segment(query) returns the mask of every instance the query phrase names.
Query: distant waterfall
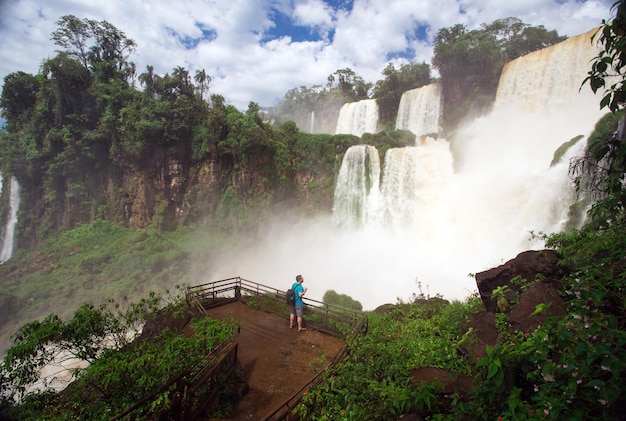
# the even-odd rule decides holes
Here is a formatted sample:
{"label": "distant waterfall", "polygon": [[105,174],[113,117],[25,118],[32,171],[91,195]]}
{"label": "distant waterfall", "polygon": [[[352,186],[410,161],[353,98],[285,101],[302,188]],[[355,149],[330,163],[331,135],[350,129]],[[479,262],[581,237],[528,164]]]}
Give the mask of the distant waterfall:
{"label": "distant waterfall", "polygon": [[351,134],[357,136],[361,136],[365,133],[376,133],[378,124],[378,106],[375,99],[370,99],[349,103],[344,104],[340,110],[336,128],[335,134]]}
{"label": "distant waterfall", "polygon": [[12,257],[13,253],[14,234],[17,221],[17,213],[19,208],[20,194],[20,187],[15,177],[11,177],[10,184],[10,204],[9,213],[5,227],[5,231],[4,233],[2,247],[0,251],[0,263],[4,263]]}
{"label": "distant waterfall", "polygon": [[435,83],[407,91],[402,95],[396,120],[396,129],[401,130],[408,130],[412,132],[417,136],[421,136],[429,134],[438,134],[440,130],[441,105],[442,101],[440,84]]}
{"label": "distant waterfall", "polygon": [[345,153],[336,184],[333,209],[335,220],[339,225],[346,227],[355,227],[368,222],[377,216],[380,176],[380,164],[378,151],[374,146],[357,145],[349,148]]}

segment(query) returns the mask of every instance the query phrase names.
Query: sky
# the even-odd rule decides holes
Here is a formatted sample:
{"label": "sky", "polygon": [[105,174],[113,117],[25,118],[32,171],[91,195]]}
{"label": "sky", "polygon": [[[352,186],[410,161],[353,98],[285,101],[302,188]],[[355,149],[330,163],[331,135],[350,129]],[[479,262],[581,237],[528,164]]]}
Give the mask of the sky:
{"label": "sky", "polygon": [[131,60],[135,62],[138,74],[144,72],[147,65],[152,65],[156,74],[163,75],[179,65],[188,69],[191,75],[202,68],[211,77],[210,92],[224,96],[227,102],[244,111],[252,100],[263,107],[276,105],[288,90],[302,86],[324,85],[329,75],[339,69],[349,68],[372,84],[382,78],[381,73],[390,61],[397,66],[407,62],[431,62],[432,42],[438,30],[460,23],[472,30],[500,18],[514,16],[531,25],[541,25],[562,35],[575,36],[594,28],[610,17],[610,7],[615,0],[263,0],[181,0],[176,2],[155,0],[0,0],[0,79],[13,72],[20,71],[36,74],[43,60],[54,56],[58,47],[49,39],[60,17],[70,13],[77,17],[109,22],[139,45]]}

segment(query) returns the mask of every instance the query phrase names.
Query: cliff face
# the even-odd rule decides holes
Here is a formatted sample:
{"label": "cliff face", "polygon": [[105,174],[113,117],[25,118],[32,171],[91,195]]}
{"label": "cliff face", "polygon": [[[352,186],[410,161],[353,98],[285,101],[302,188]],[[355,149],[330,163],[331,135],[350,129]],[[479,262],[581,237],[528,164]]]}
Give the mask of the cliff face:
{"label": "cliff face", "polygon": [[276,158],[271,154],[256,154],[246,159],[236,160],[210,149],[205,159],[194,162],[186,151],[158,148],[150,156],[139,161],[100,161],[95,168],[85,168],[70,176],[58,177],[53,184],[42,180],[22,178],[24,198],[16,241],[21,248],[31,247],[51,233],[63,231],[100,217],[134,228],[141,229],[153,224],[164,230],[172,230],[193,222],[247,215],[253,216],[275,206],[297,207],[306,211],[331,211],[334,180],[334,166],[322,165],[313,170],[306,167],[276,178]]}

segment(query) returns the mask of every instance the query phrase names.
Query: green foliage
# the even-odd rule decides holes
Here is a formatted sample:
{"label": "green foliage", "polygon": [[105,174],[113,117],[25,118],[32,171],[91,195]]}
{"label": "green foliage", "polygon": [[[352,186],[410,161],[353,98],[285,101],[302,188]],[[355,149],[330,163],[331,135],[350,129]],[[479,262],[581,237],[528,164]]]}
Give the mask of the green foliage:
{"label": "green foliage", "polygon": [[589,213],[592,223],[596,226],[602,228],[614,223],[622,223],[624,209],[626,202],[626,196],[622,181],[626,170],[626,145],[621,139],[622,134],[618,131],[619,121],[624,119],[624,111],[619,111],[607,114],[598,121],[588,140],[587,147],[583,155],[575,158],[570,162],[570,175],[574,180],[577,191],[582,198],[589,200],[595,200]]}
{"label": "green foliage", "polygon": [[362,309],[362,304],[349,296],[345,294],[339,294],[333,290],[329,290],[325,292],[322,300],[324,303],[333,305],[341,307],[347,309],[361,311]]}
{"label": "green foliage", "polygon": [[604,90],[604,95],[600,103],[601,108],[607,107],[612,113],[621,110],[626,99],[626,93],[624,89],[624,68],[626,64],[626,36],[626,3],[622,0],[615,2],[611,8],[613,16],[611,20],[603,20],[603,24],[599,30],[594,36],[594,40],[603,47],[594,61],[586,79],[583,84],[588,83],[593,92]]}
{"label": "green foliage", "polygon": [[354,419],[367,420],[392,419],[412,411],[436,408],[438,404],[433,389],[428,387],[415,388],[410,385],[410,371],[418,367],[433,366],[445,368],[461,374],[468,370],[467,362],[457,354],[458,327],[473,307],[457,302],[450,304],[436,300],[433,308],[417,305],[400,305],[394,310],[386,314],[369,313],[369,328],[367,334],[350,340],[348,356],[339,364],[334,367],[329,377],[314,389],[305,394],[302,404],[298,409],[304,418],[314,420],[350,420]]}
{"label": "green foliage", "polygon": [[[179,377],[191,373],[216,346],[232,336],[235,323],[231,320],[221,322],[205,317],[193,320],[190,325],[194,335],[185,335],[171,327],[159,328],[150,338],[143,335],[137,339],[137,333],[149,317],[166,325],[168,321],[189,317],[185,300],[179,296],[164,306],[164,298],[152,293],[150,299],[137,302],[125,309],[112,302],[97,309],[88,305],[82,306],[71,320],[63,322],[56,316],[50,316],[43,321],[26,324],[16,335],[15,344],[7,353],[2,365],[2,378],[7,380],[2,395],[8,401],[17,393],[22,401],[11,409],[11,419],[107,419]],[[41,368],[52,361],[58,361],[59,355],[65,356],[64,352],[90,363],[86,368],[74,370],[75,382],[62,394],[55,397],[53,401],[34,410],[30,401],[40,401],[50,395],[35,392],[24,396],[25,388],[38,379]],[[159,412],[170,405],[169,390],[164,390],[144,416]]]}
{"label": "green foliage", "polygon": [[373,89],[373,96],[376,100],[379,108],[380,121],[383,125],[387,122],[391,122],[394,126],[401,98],[403,93],[409,90],[421,87],[431,82],[430,71],[430,66],[425,63],[412,63],[402,64],[398,70],[390,62],[382,72],[384,79],[376,83]]}

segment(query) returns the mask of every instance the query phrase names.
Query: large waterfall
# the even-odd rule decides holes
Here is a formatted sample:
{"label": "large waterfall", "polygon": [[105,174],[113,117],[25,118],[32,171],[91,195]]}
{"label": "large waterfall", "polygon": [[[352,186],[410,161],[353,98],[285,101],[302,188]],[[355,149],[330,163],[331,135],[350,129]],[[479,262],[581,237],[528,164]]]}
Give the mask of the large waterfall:
{"label": "large waterfall", "polygon": [[[476,290],[475,280],[467,275],[494,267],[514,257],[521,251],[542,248],[543,242],[529,232],[555,232],[564,228],[575,194],[568,173],[569,158],[583,152],[584,140],[573,146],[558,164],[551,165],[555,149],[578,135],[587,136],[601,115],[598,97],[593,96],[588,85],[578,91],[598,50],[590,42],[591,32],[511,62],[503,72],[495,106],[490,115],[477,119],[456,133],[454,142],[439,138],[420,137],[415,146],[388,150],[381,162],[374,145],[358,145],[346,151],[338,172],[332,222],[322,217],[312,223],[306,221],[278,222],[268,226],[253,250],[245,249],[235,260],[212,272],[216,281],[237,273],[268,285],[282,285],[286,290],[300,272],[305,277],[311,298],[320,300],[328,289],[349,295],[370,309],[385,303],[395,303],[397,298],[410,299],[412,294],[422,292],[434,295],[439,293],[448,299],[462,299]],[[420,120],[427,110],[413,113]],[[438,132],[427,128],[427,134]]]}
{"label": "large waterfall", "polygon": [[[445,139],[422,138],[416,146],[389,150],[385,156],[375,213],[370,200],[351,198],[352,203],[368,203],[361,229],[381,244],[387,244],[389,250],[379,253],[377,260],[384,267],[378,277],[363,275],[368,285],[379,283],[374,289],[379,300],[381,287],[388,289],[387,300],[416,291],[415,280],[429,287],[430,293],[442,293],[445,297],[461,298],[476,285],[467,275],[495,266],[524,250],[543,247],[542,241],[529,233],[550,233],[564,229],[570,206],[576,199],[572,183],[568,176],[569,157],[582,153],[584,141],[578,142],[558,164],[551,166],[554,152],[562,144],[579,135],[588,135],[600,116],[599,101],[587,86],[578,92],[597,50],[590,42],[591,32],[511,62],[503,71],[493,112],[459,131],[452,149]],[[346,162],[352,152],[347,151],[337,185],[344,184],[343,176],[354,177],[358,169],[346,174],[343,167],[353,168],[354,164]],[[420,121],[432,111],[425,101],[423,110],[410,112]],[[350,208],[350,214],[334,215],[336,221],[343,221],[360,213]],[[403,128],[417,127],[400,115]],[[346,208],[335,202],[335,213]],[[345,196],[336,195],[334,200],[339,201]]]}
{"label": "large waterfall", "polygon": [[[4,232],[2,238],[2,246],[0,249],[0,263],[3,263],[10,259],[13,255],[14,234],[17,221],[17,213],[18,211],[20,198],[19,185],[15,177],[11,177],[10,182],[10,189],[9,193],[10,197],[9,202],[9,212],[5,226]],[[0,177],[0,187],[2,182]]]}
{"label": "large waterfall", "polygon": [[442,101],[440,84],[435,83],[407,91],[402,95],[399,106],[396,122],[396,129],[401,130],[407,130],[411,131],[418,136],[433,134],[437,135],[440,131],[441,103]]}
{"label": "large waterfall", "polygon": [[335,134],[351,134],[359,136],[367,132],[374,133],[377,131],[378,119],[378,105],[374,99],[370,99],[349,103],[344,104],[340,110],[336,128]]}

